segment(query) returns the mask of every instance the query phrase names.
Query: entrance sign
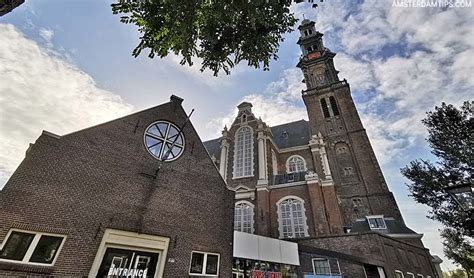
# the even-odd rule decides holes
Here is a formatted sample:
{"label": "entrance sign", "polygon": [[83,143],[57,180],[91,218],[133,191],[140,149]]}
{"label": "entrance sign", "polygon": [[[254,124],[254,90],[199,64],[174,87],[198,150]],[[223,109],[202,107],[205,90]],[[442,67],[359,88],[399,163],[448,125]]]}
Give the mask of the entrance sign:
{"label": "entrance sign", "polygon": [[147,234],[140,234],[133,232],[111,229],[106,229],[89,274],[89,277],[118,277],[139,278],[143,277],[152,278],[162,278],[170,239],[165,237]]}
{"label": "entrance sign", "polygon": [[107,248],[106,252],[104,256],[97,276],[100,277],[128,277],[132,278],[139,277],[154,277],[156,267],[159,257],[159,253],[154,253],[132,250],[112,248]]}

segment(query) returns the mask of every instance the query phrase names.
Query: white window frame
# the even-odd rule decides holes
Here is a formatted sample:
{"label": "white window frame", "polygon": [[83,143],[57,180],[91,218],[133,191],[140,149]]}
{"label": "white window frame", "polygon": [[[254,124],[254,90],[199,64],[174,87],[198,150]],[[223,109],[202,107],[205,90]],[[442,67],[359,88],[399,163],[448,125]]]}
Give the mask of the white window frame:
{"label": "white window frame", "polygon": [[[291,155],[286,161],[286,165],[287,173],[292,173],[303,172],[307,170],[306,162],[304,158],[302,156],[298,155]],[[302,160],[303,164],[303,169],[302,171],[298,171],[292,172],[290,170],[290,160],[294,158],[298,158]]]}
{"label": "white window frame", "polygon": [[[252,234],[255,232],[254,229],[254,225],[255,209],[255,205],[250,202],[246,201],[239,201],[235,203],[234,208],[234,210],[236,206],[243,204],[248,205],[251,209],[251,213],[250,217],[251,217],[250,223],[251,231],[250,233]],[[235,229],[235,218],[234,220],[234,231]],[[243,230],[239,230],[237,231],[244,232]],[[243,219],[242,222],[243,224]],[[242,226],[243,228],[243,225]]]}
{"label": "white window frame", "polygon": [[163,276],[170,239],[166,237],[164,237],[146,234],[140,234],[133,232],[126,231],[107,228],[104,233],[103,237],[97,252],[88,277],[96,277],[98,273],[100,266],[106,252],[107,248],[116,248],[128,250],[144,251],[159,254],[158,261],[156,266],[154,278],[162,278]]}
{"label": "white window frame", "polygon": [[[329,258],[325,257],[321,257],[317,258],[312,258],[311,263],[312,261],[313,273],[315,275],[321,275],[316,273],[316,269],[315,266],[314,261],[323,261],[323,260],[327,262],[330,273],[327,275],[332,276],[333,276],[332,269],[331,271],[331,266],[329,260]],[[337,263],[339,274],[334,276],[341,276],[342,274],[340,268],[339,260],[337,259],[335,259]],[[322,275],[324,275],[323,273]]]}
{"label": "white window frame", "polygon": [[[383,215],[369,215],[371,216],[366,216],[367,222],[369,226],[370,229],[373,230],[382,230],[387,229],[387,226]],[[373,228],[370,226],[370,222],[369,219],[378,219],[376,218],[381,218],[383,222],[384,226],[384,227]]]}
{"label": "white window frame", "polygon": [[[404,276],[403,272],[399,270],[395,270],[395,273],[397,273],[401,274],[401,277],[404,278]],[[396,275],[395,276],[396,278]]]}
{"label": "white window frame", "polygon": [[[233,157],[234,155],[233,172],[233,179],[244,178],[249,177],[253,177],[254,175],[254,132],[252,128],[248,125],[242,125],[235,133],[234,148],[234,152]],[[250,175],[245,175],[245,161],[244,159],[245,155],[243,156],[242,161],[242,175],[237,175],[237,149],[239,141],[238,140],[239,133],[247,127],[250,131],[250,158],[251,171]],[[244,151],[245,153],[245,148]]]}
{"label": "white window frame", "polygon": [[[196,276],[215,277],[219,277],[220,267],[220,254],[218,253],[205,252],[199,251],[194,251],[194,249],[191,253],[189,268],[189,276]],[[192,255],[193,253],[204,254],[203,266],[202,273],[200,274],[195,273],[191,273]],[[206,274],[207,260],[207,256],[209,255],[217,255],[218,259],[217,264],[217,274]]]}
{"label": "white window frame", "polygon": [[421,274],[417,274],[417,278],[422,278],[425,277]]}
{"label": "white window frame", "polygon": [[[34,265],[43,266],[54,266],[59,255],[63,247],[67,237],[66,235],[57,234],[53,233],[39,232],[32,231],[19,229],[10,229],[0,246],[0,250],[2,250],[6,244],[12,232],[18,232],[23,233],[34,234],[34,237],[29,246],[22,260],[16,260],[6,259],[0,258],[0,262],[4,262],[20,264]],[[45,263],[29,262],[34,251],[38,244],[40,239],[43,235],[48,236],[61,237],[62,241],[56,252],[54,259],[51,263]]]}
{"label": "white window frame", "polygon": [[409,272],[405,273],[408,275],[408,278],[415,278],[415,275],[413,273]]}
{"label": "white window frame", "polygon": [[[284,239],[283,228],[282,213],[280,205],[283,202],[289,199],[295,199],[301,202],[303,215],[303,224],[304,236],[307,237],[309,236],[308,229],[307,218],[306,213],[306,209],[304,204],[304,200],[301,198],[293,195],[289,195],[282,198],[276,203],[277,209],[278,218],[278,222],[279,238]],[[293,237],[289,237],[292,238],[296,238],[293,230]]]}

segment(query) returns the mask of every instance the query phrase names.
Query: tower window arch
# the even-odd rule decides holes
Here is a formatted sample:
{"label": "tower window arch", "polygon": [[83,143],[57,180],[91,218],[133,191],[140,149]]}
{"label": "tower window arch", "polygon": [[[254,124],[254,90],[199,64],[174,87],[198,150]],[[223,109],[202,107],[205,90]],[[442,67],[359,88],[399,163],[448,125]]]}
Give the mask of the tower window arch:
{"label": "tower window arch", "polygon": [[287,168],[287,172],[289,173],[302,172],[306,171],[306,163],[303,157],[296,155],[292,155],[294,156],[289,157],[286,164]]}
{"label": "tower window arch", "polygon": [[298,238],[305,237],[309,236],[308,232],[307,219],[305,213],[304,205],[304,201],[300,198],[295,196],[288,196],[281,199],[277,202],[279,229],[280,238]]}
{"label": "tower window arch", "polygon": [[242,177],[253,176],[253,133],[252,129],[248,126],[244,126],[237,130],[235,137],[234,154],[234,178],[238,178]]}
{"label": "tower window arch", "polygon": [[330,96],[329,99],[332,111],[334,116],[338,116],[339,114],[339,112],[336,101],[334,97],[335,96]]}
{"label": "tower window arch", "polygon": [[321,106],[323,113],[324,117],[326,118],[330,118],[330,115],[326,100],[327,99],[323,98],[320,101]]}
{"label": "tower window arch", "polygon": [[245,201],[240,201],[235,204],[234,215],[234,230],[249,233],[254,233],[254,206],[252,203]]}

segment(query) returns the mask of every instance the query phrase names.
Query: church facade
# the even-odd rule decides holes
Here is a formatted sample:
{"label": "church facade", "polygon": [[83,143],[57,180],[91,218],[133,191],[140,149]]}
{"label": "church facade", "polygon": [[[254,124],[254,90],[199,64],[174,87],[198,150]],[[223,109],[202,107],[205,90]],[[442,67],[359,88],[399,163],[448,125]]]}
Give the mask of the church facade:
{"label": "church facade", "polygon": [[[321,33],[316,31],[314,22],[305,19],[299,27],[301,35],[298,41],[303,55],[297,65],[302,71],[307,89],[302,92],[302,98],[307,109],[309,121],[302,120],[271,127],[252,113],[252,103],[243,102],[238,107],[238,113],[230,127],[224,127],[221,138],[203,142],[219,169],[229,188],[235,192],[235,205],[234,227],[236,231],[297,242],[300,264],[295,273],[299,277],[435,277],[429,252],[423,245],[421,235],[406,227],[396,202],[386,183],[352,98],[348,81],[339,79],[333,60],[335,54],[324,46]],[[252,277],[251,272],[234,263],[234,277]]]}
{"label": "church facade", "polygon": [[0,192],[0,277],[225,277],[231,277],[233,232],[232,228],[233,210],[233,197],[212,161],[181,105],[182,99],[172,95],[170,102],[99,125],[61,136],[45,132],[29,148],[23,161]]}
{"label": "church facade", "polygon": [[421,241],[422,236],[406,226],[396,202],[385,181],[352,99],[349,84],[339,78],[333,62],[335,53],[324,47],[321,33],[317,32],[312,21],[304,20],[299,28],[302,56],[297,66],[303,71],[307,89],[301,93],[308,112],[309,121],[302,120],[271,127],[252,113],[252,103],[243,102],[238,107],[238,113],[232,125],[223,129],[221,138],[202,143],[182,106],[182,99],[173,95],[167,103],[96,126],[61,136],[45,131],[28,149],[25,157],[0,193],[0,277],[34,276],[39,277],[144,277],[325,278],[329,277],[372,278],[436,278],[430,254]]}

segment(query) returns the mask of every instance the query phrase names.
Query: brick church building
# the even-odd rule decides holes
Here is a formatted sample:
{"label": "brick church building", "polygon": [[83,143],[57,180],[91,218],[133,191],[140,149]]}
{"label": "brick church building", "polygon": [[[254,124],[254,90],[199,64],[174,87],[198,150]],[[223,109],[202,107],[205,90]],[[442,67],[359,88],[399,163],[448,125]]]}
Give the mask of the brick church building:
{"label": "brick church building", "polygon": [[[294,272],[299,277],[426,277],[435,277],[430,254],[421,241],[422,236],[406,226],[393,195],[386,183],[352,98],[348,81],[339,79],[333,59],[336,54],[324,46],[321,33],[316,31],[314,22],[305,19],[299,27],[301,35],[298,41],[303,55],[297,65],[302,71],[307,89],[302,92],[302,97],[307,109],[309,121],[302,120],[271,127],[252,113],[252,103],[243,102],[238,107],[238,113],[230,127],[224,127],[222,137],[204,143],[219,169],[229,188],[235,192],[235,206],[234,227],[236,231],[297,242],[300,265]],[[246,258],[242,258],[234,267],[234,277],[250,277]]]}
{"label": "brick church building", "polygon": [[421,240],[423,236],[406,227],[395,200],[386,184],[364,128],[360,120],[346,80],[339,80],[333,61],[335,54],[323,46],[322,34],[315,30],[314,23],[305,19],[300,27],[301,36],[298,42],[303,54],[297,66],[303,71],[307,89],[301,93],[308,112],[309,121],[303,120],[271,127],[252,113],[252,104],[245,102],[239,105],[238,113],[232,125],[221,132],[223,137],[202,143],[182,106],[182,99],[172,95],[170,102],[96,126],[60,136],[45,131],[27,150],[25,158],[0,192],[0,277],[36,276],[61,277],[143,277],[325,278],[329,277],[372,278],[436,278],[431,257]]}

